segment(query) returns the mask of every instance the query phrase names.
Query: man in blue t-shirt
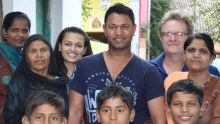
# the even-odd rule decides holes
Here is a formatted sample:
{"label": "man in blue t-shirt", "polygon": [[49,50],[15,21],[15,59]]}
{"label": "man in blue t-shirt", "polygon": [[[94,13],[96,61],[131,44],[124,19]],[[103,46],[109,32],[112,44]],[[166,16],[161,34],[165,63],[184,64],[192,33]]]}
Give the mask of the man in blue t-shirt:
{"label": "man in blue t-shirt", "polygon": [[[120,3],[118,3],[108,9],[106,13],[103,28],[105,35],[109,45],[108,51],[98,54],[92,56],[84,57],[78,62],[73,74],[68,85],[69,89],[69,113],[68,124],[80,124],[83,114],[85,108],[87,119],[89,124],[97,124],[96,111],[97,108],[95,99],[97,95],[103,87],[110,85],[120,85],[130,90],[134,97],[134,106],[136,114],[133,124],[143,124],[150,120],[150,119],[157,124],[165,124],[164,99],[164,94],[163,81],[159,72],[154,66],[135,55],[131,51],[131,42],[136,29],[136,25],[134,21],[134,16],[133,11],[129,8]],[[107,118],[113,123],[120,123],[117,118]],[[105,112],[111,116],[110,110]]]}
{"label": "man in blue t-shirt", "polygon": [[[179,11],[174,10],[176,11],[170,11],[166,13],[165,14],[162,18],[159,23],[159,28],[160,40],[164,49],[164,52],[163,52],[158,56],[150,61],[153,65],[155,65],[158,70],[161,74],[163,81],[170,74],[176,71],[187,71],[187,68],[184,62],[184,53],[183,46],[188,36],[193,34],[193,31],[194,27],[190,18]],[[214,75],[219,76],[220,76],[220,75],[216,67],[210,65],[209,68],[209,72]]]}

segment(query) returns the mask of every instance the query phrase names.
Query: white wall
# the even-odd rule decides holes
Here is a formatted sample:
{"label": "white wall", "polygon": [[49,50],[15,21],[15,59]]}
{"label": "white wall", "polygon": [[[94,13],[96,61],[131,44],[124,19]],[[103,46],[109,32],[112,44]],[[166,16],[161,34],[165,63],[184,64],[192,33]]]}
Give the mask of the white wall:
{"label": "white wall", "polygon": [[58,35],[62,29],[62,2],[63,4],[62,0],[51,0],[49,5],[50,7],[50,13],[51,23],[50,21],[51,25],[51,43],[54,48],[54,46]]}
{"label": "white wall", "polygon": [[50,10],[51,18],[51,43],[54,48],[55,44],[55,43],[58,36],[61,31],[65,28],[70,26],[74,26],[81,27],[82,23],[81,22],[82,12],[81,8],[82,4],[81,0],[51,0],[49,6],[50,4],[51,12]]}
{"label": "white wall", "polygon": [[139,0],[135,0],[131,1],[129,6],[131,6],[129,7],[133,10],[135,17],[135,22],[137,26],[136,29],[135,36],[134,34],[132,42],[131,46],[131,50],[134,54],[138,55],[139,53],[139,33],[140,35],[139,31],[140,33],[139,28]]}
{"label": "white wall", "polygon": [[31,21],[31,32],[29,33],[33,34],[36,33],[36,5],[35,0],[4,0],[2,1],[3,9],[3,16],[4,16],[8,13],[14,11],[19,11],[23,12],[27,14]]}

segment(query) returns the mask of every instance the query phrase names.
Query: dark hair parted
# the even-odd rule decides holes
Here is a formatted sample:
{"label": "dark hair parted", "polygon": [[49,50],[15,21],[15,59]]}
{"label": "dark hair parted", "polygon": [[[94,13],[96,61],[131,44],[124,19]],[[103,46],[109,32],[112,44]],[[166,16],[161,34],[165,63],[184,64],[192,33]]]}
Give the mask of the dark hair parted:
{"label": "dark hair parted", "polygon": [[104,22],[106,23],[109,16],[110,15],[113,13],[124,14],[129,16],[134,26],[135,22],[135,19],[134,14],[132,9],[128,7],[121,3],[116,3],[116,4],[110,7],[107,11],[105,15]]}
{"label": "dark hair parted", "polygon": [[97,110],[100,110],[101,105],[102,107],[103,102],[104,102],[108,99],[114,97],[112,98],[119,97],[120,97],[123,102],[127,104],[128,108],[131,110],[133,109],[134,99],[133,95],[132,95],[131,91],[128,90],[121,86],[117,85],[109,85],[111,86],[107,86],[102,89],[98,94],[96,98],[97,106]]}
{"label": "dark hair parted", "polygon": [[35,109],[39,106],[44,104],[48,104],[56,108],[60,113],[63,119],[64,115],[65,106],[63,98],[57,94],[51,91],[43,90],[40,91],[35,91],[30,94],[26,100],[25,104],[25,106],[26,104],[25,115],[30,119],[31,114],[34,110]]}
{"label": "dark hair parted", "polygon": [[196,33],[196,34],[189,36],[186,40],[184,44],[184,50],[185,52],[187,48],[194,40],[195,39],[199,39],[203,40],[209,50],[211,54],[211,58],[213,58],[214,59],[216,55],[215,53],[213,40],[212,39],[208,34],[202,33]]}
{"label": "dark hair parted", "polygon": [[197,96],[200,106],[202,105],[203,97],[203,88],[198,84],[192,80],[188,79],[182,79],[184,80],[179,80],[173,83],[168,89],[166,95],[168,107],[169,105],[169,108],[172,100],[172,96],[177,92],[183,92],[185,94],[195,94]]}
{"label": "dark hair parted", "polygon": [[191,35],[193,34],[194,26],[191,19],[186,15],[182,13],[183,12],[176,10],[172,10],[174,11],[170,11],[166,12],[162,18],[159,23],[159,35],[160,33],[161,35],[163,26],[167,21],[174,20],[185,23],[186,25],[186,31],[188,32],[184,32],[188,34],[186,35]]}
{"label": "dark hair parted", "polygon": [[25,19],[27,21],[29,32],[31,27],[31,22],[29,18],[26,14],[22,12],[17,11],[15,12],[11,12],[6,15],[3,20],[2,29],[4,28],[6,31],[10,28],[13,23],[14,20],[17,19]]}
{"label": "dark hair parted", "polygon": [[66,27],[66,28],[62,30],[58,36],[55,46],[53,54],[54,54],[56,64],[59,69],[59,70],[62,74],[66,75],[68,70],[67,69],[67,68],[64,63],[64,59],[60,51],[59,50],[59,44],[62,43],[64,37],[66,33],[70,32],[79,34],[83,36],[84,40],[84,47],[87,47],[86,52],[83,56],[83,57],[86,56],[91,55],[93,54],[90,42],[89,36],[81,29],[77,27]]}

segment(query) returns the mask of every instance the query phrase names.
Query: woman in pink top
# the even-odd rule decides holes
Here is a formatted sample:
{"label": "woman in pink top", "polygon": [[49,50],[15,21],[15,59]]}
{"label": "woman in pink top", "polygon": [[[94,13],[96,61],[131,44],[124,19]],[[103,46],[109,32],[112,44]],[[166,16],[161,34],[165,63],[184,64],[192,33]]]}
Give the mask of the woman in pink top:
{"label": "woman in pink top", "polygon": [[[201,118],[199,122],[199,124],[220,124],[220,81],[219,77],[210,74],[208,70],[209,66],[209,65],[213,60],[215,57],[214,45],[212,40],[210,36],[206,34],[202,33],[198,33],[196,34],[188,37],[184,45],[184,59],[186,64],[188,68],[188,72],[175,72],[167,77],[164,83],[165,90],[167,91],[168,87],[174,82],[181,79],[189,79],[193,80],[199,84],[204,88],[204,98],[203,100],[204,114]],[[168,114],[167,118],[168,122],[168,124],[173,124],[172,119]]]}

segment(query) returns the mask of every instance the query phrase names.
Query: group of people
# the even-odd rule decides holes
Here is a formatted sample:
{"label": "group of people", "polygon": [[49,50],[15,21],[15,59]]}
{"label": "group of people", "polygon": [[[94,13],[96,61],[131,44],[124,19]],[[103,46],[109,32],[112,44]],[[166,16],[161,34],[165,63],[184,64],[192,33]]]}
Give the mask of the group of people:
{"label": "group of people", "polygon": [[29,124],[39,122],[46,122],[64,124],[78,124],[85,123],[94,124],[99,123],[104,124],[109,123],[132,124],[181,124],[185,123],[190,124],[215,124],[220,123],[220,106],[218,102],[220,99],[220,75],[217,69],[210,64],[215,57],[214,45],[210,36],[204,33],[199,33],[193,34],[193,25],[190,18],[177,11],[171,11],[166,13],[159,23],[159,36],[164,49],[164,52],[154,59],[147,62],[131,52],[131,42],[136,29],[134,14],[130,8],[118,2],[106,11],[103,28],[108,44],[108,50],[93,56],[89,38],[85,32],[81,29],[76,27],[68,27],[62,30],[58,36],[54,50],[48,40],[43,35],[35,34],[29,36],[31,24],[30,20],[26,14],[21,12],[12,12],[6,15],[3,21],[2,30],[2,36],[4,41],[0,43],[0,77],[1,81],[0,88],[0,123],[11,124]]}

